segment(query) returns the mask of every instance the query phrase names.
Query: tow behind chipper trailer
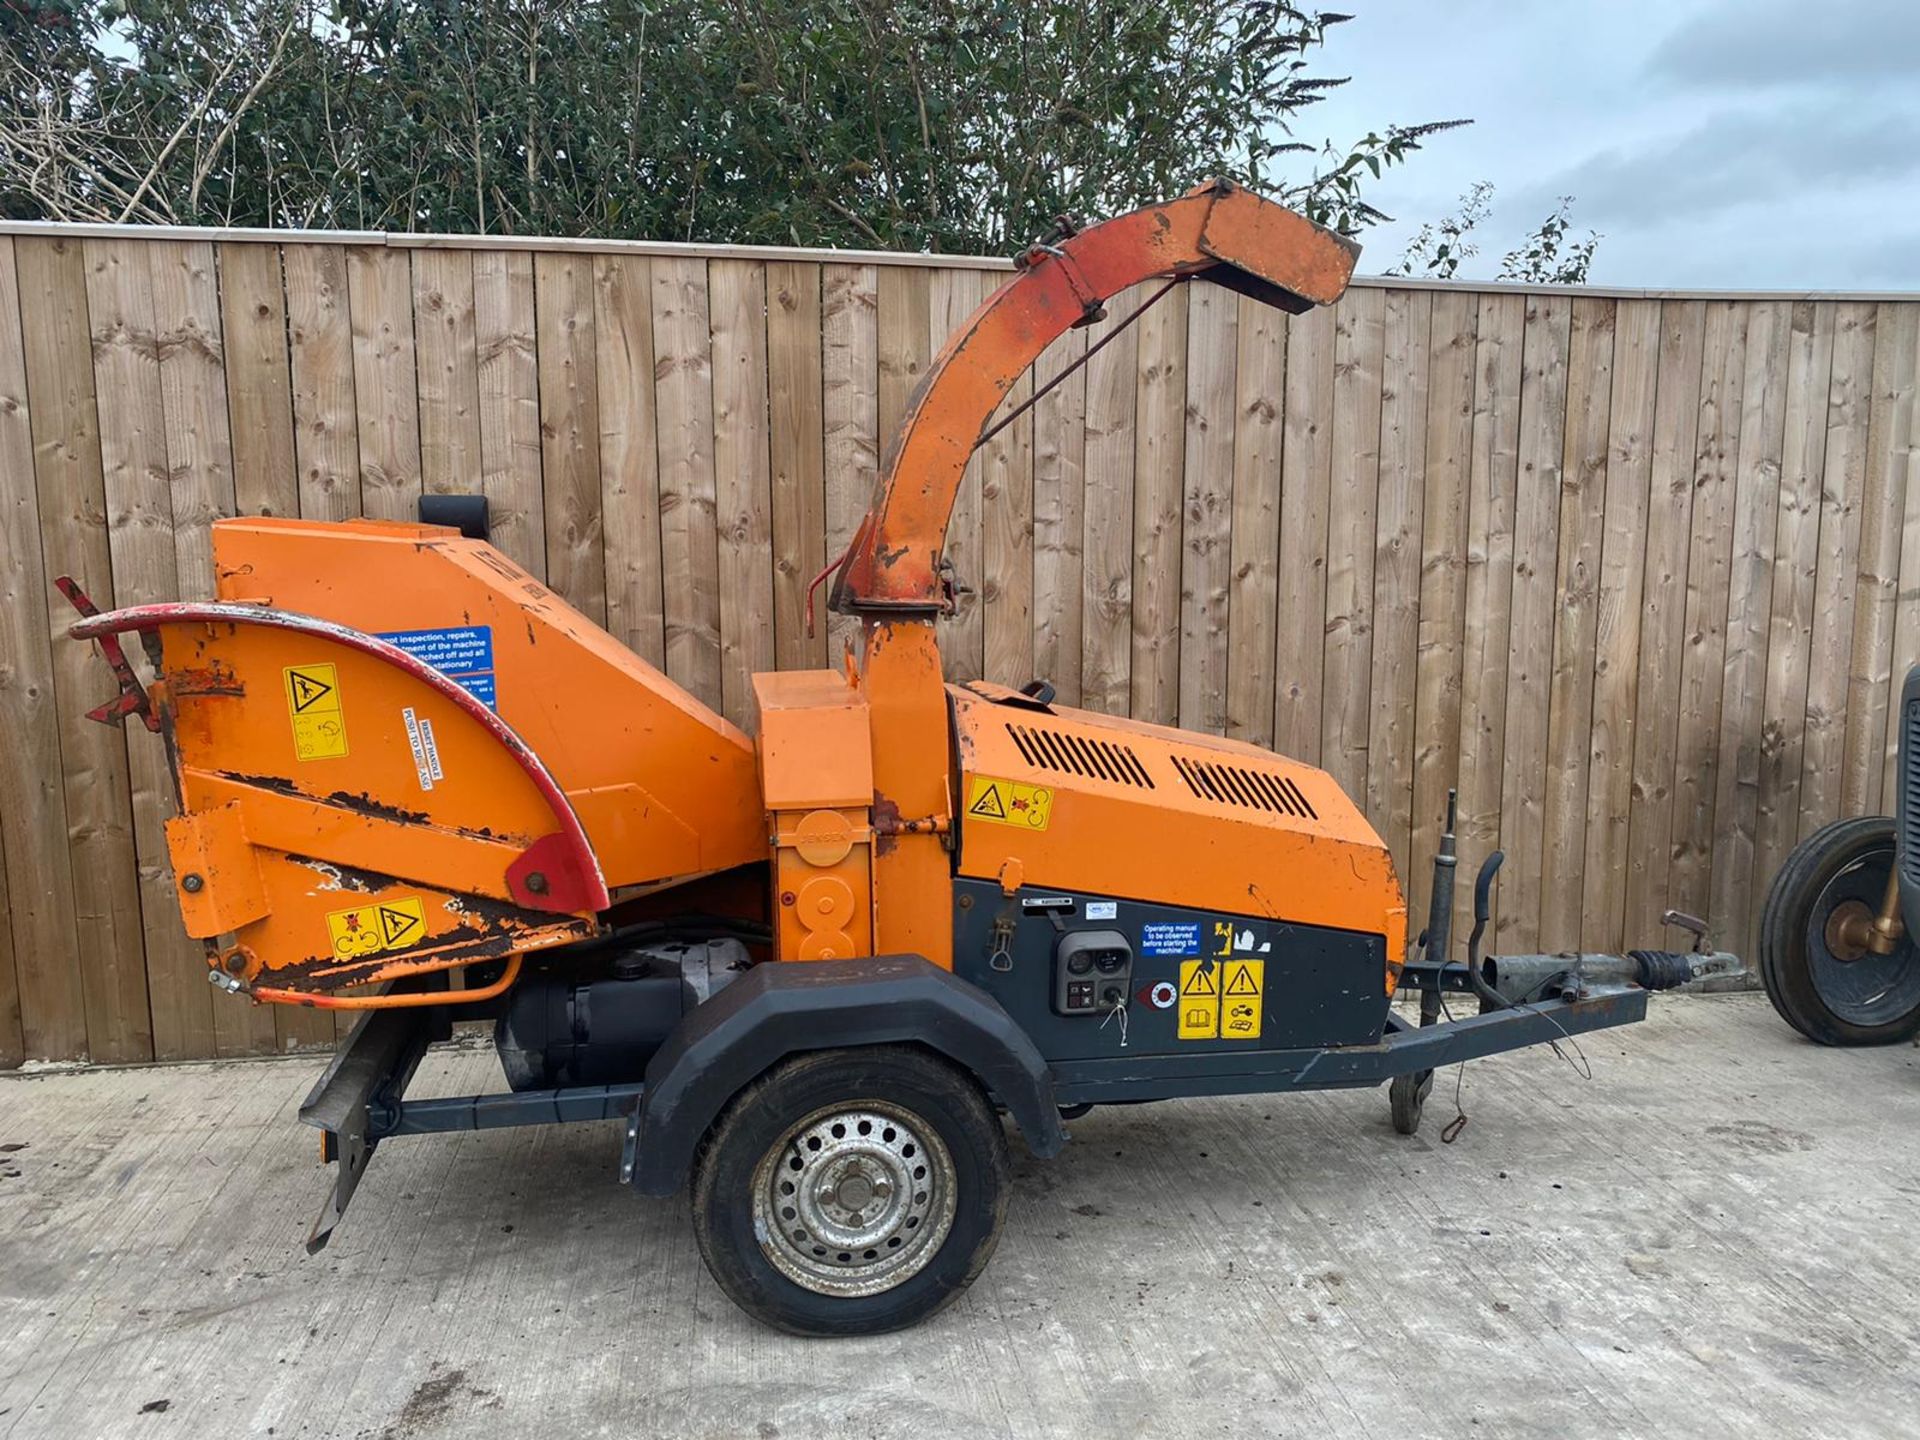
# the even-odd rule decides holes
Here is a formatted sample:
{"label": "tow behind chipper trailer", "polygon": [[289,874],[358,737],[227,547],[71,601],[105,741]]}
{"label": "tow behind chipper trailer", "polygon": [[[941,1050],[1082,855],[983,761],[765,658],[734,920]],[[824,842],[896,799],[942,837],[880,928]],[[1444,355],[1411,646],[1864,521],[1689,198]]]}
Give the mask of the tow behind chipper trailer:
{"label": "tow behind chipper trailer", "polygon": [[[1478,923],[1464,963],[1450,958],[1451,844],[1441,856],[1419,959],[1407,956],[1407,906],[1387,849],[1350,798],[1323,772],[1247,744],[1063,708],[1046,685],[943,684],[934,627],[954,598],[943,538],[965,464],[1013,384],[1049,342],[1133,284],[1206,280],[1297,314],[1341,296],[1358,252],[1351,243],[1239,187],[1215,183],[1084,230],[1063,223],[947,341],[916,395],[865,520],[838,565],[830,603],[860,626],[843,668],[755,676],[755,734],[736,729],[478,538],[435,524],[234,520],[214,527],[218,600],[88,613],[71,633],[100,643],[122,686],[104,718],[138,717],[168,745],[179,798],[167,839],[185,927],[207,943],[212,982],[239,1000],[364,1012],[302,1108],[339,1170],[310,1245],[323,1244],[383,1141],[430,1132],[624,1117],[623,1178],[647,1196],[690,1190],[695,1234],[713,1277],[748,1313],[793,1332],[842,1335],[903,1327],[935,1311],[977,1276],[995,1245],[1009,1186],[1003,1110],[1038,1156],[1059,1154],[1077,1106],[1389,1083],[1398,1128],[1412,1132],[1434,1067],[1642,1018],[1649,992],[1737,962],[1714,952],[1480,957]],[[456,1020],[491,1018],[507,1089],[455,1100],[406,1096],[424,1048]],[[154,674],[143,686],[119,646],[136,635]],[[1398,987],[1419,991],[1419,1024],[1390,1010]],[[1443,1020],[1441,992],[1458,992],[1479,1013]],[[1482,922],[1497,853],[1477,886]]]}

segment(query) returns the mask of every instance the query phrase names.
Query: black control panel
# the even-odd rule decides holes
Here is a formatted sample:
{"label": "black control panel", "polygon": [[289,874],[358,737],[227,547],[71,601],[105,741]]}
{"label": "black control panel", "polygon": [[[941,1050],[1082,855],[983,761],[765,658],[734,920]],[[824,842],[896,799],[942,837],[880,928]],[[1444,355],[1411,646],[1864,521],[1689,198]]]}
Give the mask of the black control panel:
{"label": "black control panel", "polygon": [[1104,1015],[1127,1004],[1131,988],[1133,949],[1126,935],[1117,930],[1071,931],[1060,936],[1055,948],[1054,979],[1054,1010],[1061,1015]]}

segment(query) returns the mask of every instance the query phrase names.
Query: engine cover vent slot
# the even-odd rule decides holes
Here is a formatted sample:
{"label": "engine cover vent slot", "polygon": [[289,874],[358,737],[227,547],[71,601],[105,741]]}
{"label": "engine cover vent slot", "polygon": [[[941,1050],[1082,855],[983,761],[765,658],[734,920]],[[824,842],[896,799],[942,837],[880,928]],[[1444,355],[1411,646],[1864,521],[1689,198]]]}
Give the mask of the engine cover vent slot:
{"label": "engine cover vent slot", "polygon": [[1216,761],[1205,761],[1175,755],[1172,762],[1195,796],[1218,803],[1284,814],[1303,819],[1318,819],[1317,814],[1291,777],[1279,776]]}
{"label": "engine cover vent slot", "polygon": [[1006,728],[1025,762],[1033,767],[1145,789],[1155,789],[1154,782],[1129,746],[1102,739],[1008,723]]}

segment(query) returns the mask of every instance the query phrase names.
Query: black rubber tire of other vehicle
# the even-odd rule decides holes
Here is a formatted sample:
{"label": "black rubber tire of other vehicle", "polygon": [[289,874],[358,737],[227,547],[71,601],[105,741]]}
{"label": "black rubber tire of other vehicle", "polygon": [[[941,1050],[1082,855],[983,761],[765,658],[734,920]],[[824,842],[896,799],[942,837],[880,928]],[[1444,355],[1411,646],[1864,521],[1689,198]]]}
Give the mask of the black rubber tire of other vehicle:
{"label": "black rubber tire of other vehicle", "polygon": [[[1834,886],[1852,874],[1850,898],[1876,910],[1895,857],[1895,822],[1887,816],[1861,816],[1833,821],[1806,838],[1788,856],[1766,894],[1759,931],[1758,958],[1763,985],[1777,1012],[1797,1031],[1820,1045],[1861,1046],[1900,1042],[1920,1033],[1920,1000],[1910,984],[1885,988],[1884,1014],[1856,1003],[1851,1016],[1836,1012],[1834,996],[1822,994],[1820,978],[1838,963],[1830,953],[1814,954],[1814,947],[1823,945],[1826,919],[1833,909]],[[1899,966],[1902,976],[1920,972],[1912,936],[1904,936],[1892,957],[1865,957],[1851,963]]]}

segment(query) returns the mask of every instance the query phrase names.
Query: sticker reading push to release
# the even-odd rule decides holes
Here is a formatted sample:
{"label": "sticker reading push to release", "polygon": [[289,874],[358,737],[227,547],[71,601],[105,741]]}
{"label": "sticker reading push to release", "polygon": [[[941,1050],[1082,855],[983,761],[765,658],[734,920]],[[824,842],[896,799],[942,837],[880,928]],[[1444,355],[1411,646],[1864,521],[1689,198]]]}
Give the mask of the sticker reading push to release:
{"label": "sticker reading push to release", "polygon": [[418,944],[427,936],[424,902],[415,896],[330,912],[327,917],[332,953],[339,959],[363,958],[391,950],[406,949]]}
{"label": "sticker reading push to release", "polygon": [[335,666],[329,662],[285,667],[283,674],[296,754],[301,762],[344,757],[348,752],[340,690]]}
{"label": "sticker reading push to release", "polygon": [[480,625],[380,633],[378,637],[449,677],[490,708],[498,711],[493,640],[490,626]]}
{"label": "sticker reading push to release", "polygon": [[982,820],[1028,830],[1045,831],[1049,826],[1052,794],[1048,787],[977,775],[972,779],[966,813],[969,820]]}
{"label": "sticker reading push to release", "polygon": [[401,712],[420,786],[423,791],[432,791],[436,782],[444,779],[431,720],[417,716],[413,707],[405,707]]}

